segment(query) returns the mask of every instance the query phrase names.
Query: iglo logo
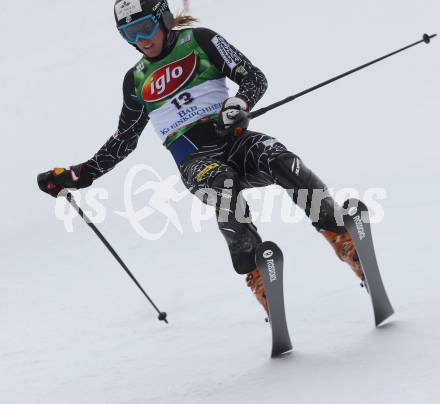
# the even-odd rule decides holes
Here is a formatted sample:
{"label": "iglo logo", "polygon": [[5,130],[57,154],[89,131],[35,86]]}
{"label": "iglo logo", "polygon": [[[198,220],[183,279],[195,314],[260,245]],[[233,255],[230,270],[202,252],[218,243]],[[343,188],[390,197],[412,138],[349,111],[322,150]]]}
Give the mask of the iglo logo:
{"label": "iglo logo", "polygon": [[267,250],[263,252],[263,257],[266,259],[268,259],[272,257],[273,255],[273,251],[271,250]]}
{"label": "iglo logo", "polygon": [[142,97],[145,102],[155,102],[163,99],[171,95],[185,85],[192,76],[196,69],[197,65],[197,57],[194,51],[191,54],[181,59],[159,68],[152,73],[145,82],[142,91]]}

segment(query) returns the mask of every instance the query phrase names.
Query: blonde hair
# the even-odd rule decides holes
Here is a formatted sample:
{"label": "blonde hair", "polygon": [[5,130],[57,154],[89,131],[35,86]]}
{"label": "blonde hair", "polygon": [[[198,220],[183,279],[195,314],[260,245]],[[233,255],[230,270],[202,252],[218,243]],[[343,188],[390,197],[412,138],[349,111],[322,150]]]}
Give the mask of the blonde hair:
{"label": "blonde hair", "polygon": [[190,26],[199,21],[198,20],[198,19],[192,16],[184,14],[185,12],[186,11],[182,11],[175,17],[172,24],[172,28],[176,28],[181,27]]}

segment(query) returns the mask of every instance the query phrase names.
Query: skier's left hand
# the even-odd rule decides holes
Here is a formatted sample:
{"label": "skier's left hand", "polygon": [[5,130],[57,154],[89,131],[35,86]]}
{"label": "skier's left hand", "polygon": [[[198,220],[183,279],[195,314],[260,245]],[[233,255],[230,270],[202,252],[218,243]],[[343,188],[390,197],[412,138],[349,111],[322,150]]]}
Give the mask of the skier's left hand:
{"label": "skier's left hand", "polygon": [[81,189],[90,186],[93,182],[91,176],[87,173],[83,164],[78,165],[66,168],[55,168],[47,172],[42,173],[38,175],[37,180],[39,188],[43,191],[54,197],[57,197],[60,191],[64,189]]}
{"label": "skier's left hand", "polygon": [[248,126],[250,121],[249,116],[249,108],[246,102],[242,99],[238,97],[231,97],[226,100],[223,105],[220,115],[221,126],[229,133],[231,133],[235,136],[241,136]]}

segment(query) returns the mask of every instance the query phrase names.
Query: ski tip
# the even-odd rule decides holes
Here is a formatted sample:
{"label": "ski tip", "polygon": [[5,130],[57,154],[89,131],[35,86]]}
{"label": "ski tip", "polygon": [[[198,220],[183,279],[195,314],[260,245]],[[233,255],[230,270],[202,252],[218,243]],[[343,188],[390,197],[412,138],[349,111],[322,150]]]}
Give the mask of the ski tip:
{"label": "ski tip", "polygon": [[277,244],[271,241],[265,241],[263,242],[257,246],[256,253],[256,257],[260,256],[265,259],[269,259],[270,258],[275,254],[277,253],[282,255],[282,251],[281,250]]}
{"label": "ski tip", "polygon": [[369,212],[367,205],[360,200],[353,198],[345,201],[342,207],[341,213],[345,226],[351,219],[349,218],[353,218],[359,214],[361,219],[364,223],[370,223]]}
{"label": "ski tip", "polygon": [[346,211],[343,213],[353,216],[359,211],[368,210],[367,206],[360,200],[355,198],[350,198],[352,199],[347,199],[343,204],[343,209]]}

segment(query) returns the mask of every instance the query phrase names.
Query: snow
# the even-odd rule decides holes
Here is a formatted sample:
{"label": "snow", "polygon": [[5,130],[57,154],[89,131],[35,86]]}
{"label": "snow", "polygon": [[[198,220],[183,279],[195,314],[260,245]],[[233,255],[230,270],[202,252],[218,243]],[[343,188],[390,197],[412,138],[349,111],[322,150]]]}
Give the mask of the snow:
{"label": "snow", "polygon": [[[114,27],[111,2],[98,0],[84,4],[76,2],[2,1],[0,104],[3,137],[0,245],[0,404],[47,404],[242,403],[437,403],[439,394],[440,326],[437,259],[439,190],[438,177],[440,58],[438,38],[313,93],[256,120],[251,127],[277,136],[336,191],[351,186],[363,193],[372,187],[385,189],[384,220],[372,226],[379,263],[396,315],[385,326],[375,330],[370,302],[354,277],[305,220],[295,224],[284,223],[275,206],[271,223],[256,222],[264,239],[276,241],[284,251],[286,264],[285,285],[287,315],[295,352],[275,361],[270,359],[270,330],[256,301],[244,285],[244,279],[233,272],[225,244],[212,219],[202,224],[202,232],[193,231],[190,219],[192,200],[188,196],[176,205],[183,235],[171,224],[164,237],[152,242],[139,237],[126,219],[113,212],[124,210],[123,185],[129,170],[137,164],[149,164],[164,178],[177,173],[174,163],[149,126],[143,135],[137,150],[95,186],[108,189],[107,219],[98,225],[160,308],[168,312],[170,325],[159,322],[153,309],[87,226],[76,217],[73,233],[67,233],[62,222],[54,217],[55,201],[37,190],[36,174],[55,166],[74,164],[89,158],[115,130],[121,103],[121,85],[124,72],[138,60],[138,53],[124,43]],[[433,0],[389,1],[278,2],[268,11],[267,2],[192,0],[192,13],[200,17],[202,25],[217,30],[244,52],[267,74],[271,86],[259,106],[264,106],[395,49],[438,31],[439,3]],[[149,227],[162,226],[161,217],[148,218]],[[258,201],[251,201],[256,210],[262,207]],[[181,3],[171,2],[174,9]]]}

